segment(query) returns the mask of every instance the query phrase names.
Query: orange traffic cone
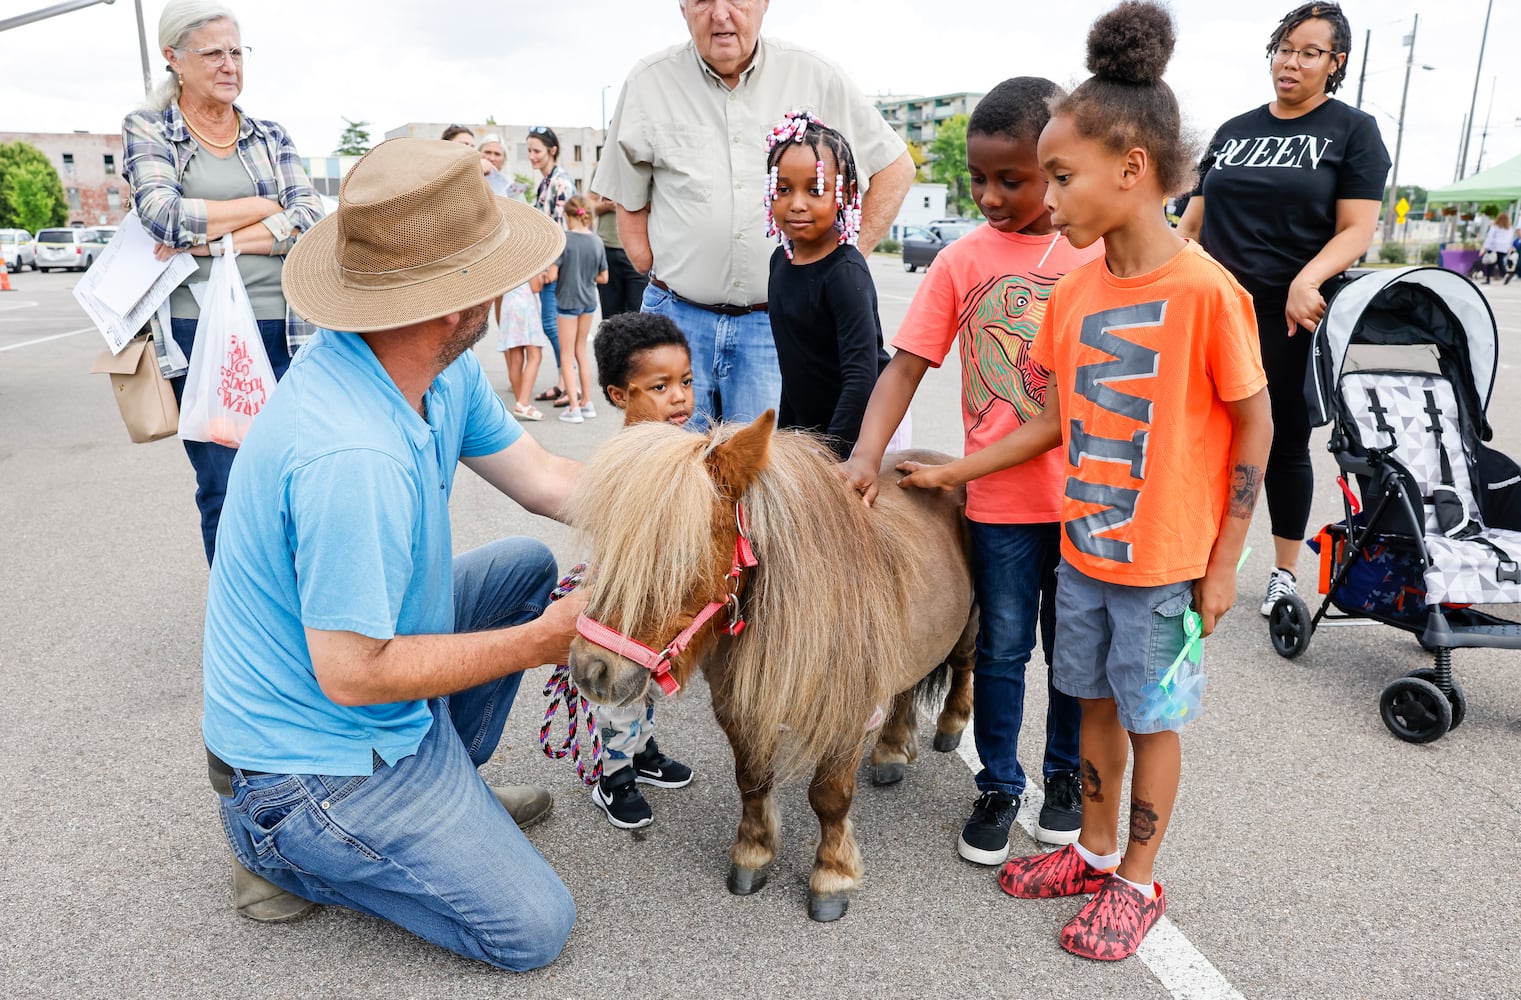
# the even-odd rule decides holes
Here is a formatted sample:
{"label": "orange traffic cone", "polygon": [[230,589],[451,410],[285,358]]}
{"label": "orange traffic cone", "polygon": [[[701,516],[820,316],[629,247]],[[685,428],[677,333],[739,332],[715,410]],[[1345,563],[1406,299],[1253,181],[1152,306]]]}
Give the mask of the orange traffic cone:
{"label": "orange traffic cone", "polygon": [[0,291],[11,291],[11,287],[8,276],[8,267],[0,260]]}

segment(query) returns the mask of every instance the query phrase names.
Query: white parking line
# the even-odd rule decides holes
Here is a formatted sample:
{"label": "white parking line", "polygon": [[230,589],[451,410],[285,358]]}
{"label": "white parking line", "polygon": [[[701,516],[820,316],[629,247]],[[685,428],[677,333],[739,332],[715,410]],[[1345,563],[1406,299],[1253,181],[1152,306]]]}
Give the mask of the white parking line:
{"label": "white parking line", "polygon": [[[1242,996],[1167,917],[1163,916],[1151,929],[1136,954],[1176,1000],[1245,1000]],[[1033,838],[1039,812],[1043,802],[1043,791],[1037,779],[1027,784],[1017,821]],[[957,752],[974,774],[982,770],[982,763],[976,751],[969,724]]]}
{"label": "white parking line", "polygon": [[35,345],[83,333],[96,331],[96,327],[92,326],[15,344],[0,346],[0,352],[12,350]]}
{"label": "white parking line", "polygon": [[39,303],[34,300],[15,300],[7,298],[5,299],[0,299],[0,312],[14,311],[29,308],[36,307]]}

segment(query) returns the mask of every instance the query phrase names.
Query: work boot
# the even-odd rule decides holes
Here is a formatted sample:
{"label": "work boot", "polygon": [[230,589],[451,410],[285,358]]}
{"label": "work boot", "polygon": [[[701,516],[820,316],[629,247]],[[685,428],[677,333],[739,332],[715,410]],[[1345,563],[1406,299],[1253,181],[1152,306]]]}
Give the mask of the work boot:
{"label": "work boot", "polygon": [[526,785],[509,785],[498,787],[492,786],[491,790],[493,794],[506,810],[520,829],[527,829],[548,817],[553,807],[553,797],[549,790],[540,786]]}
{"label": "work boot", "polygon": [[232,877],[235,907],[242,916],[260,922],[275,923],[292,921],[307,915],[318,908],[318,904],[284,890],[246,868],[233,856]]}

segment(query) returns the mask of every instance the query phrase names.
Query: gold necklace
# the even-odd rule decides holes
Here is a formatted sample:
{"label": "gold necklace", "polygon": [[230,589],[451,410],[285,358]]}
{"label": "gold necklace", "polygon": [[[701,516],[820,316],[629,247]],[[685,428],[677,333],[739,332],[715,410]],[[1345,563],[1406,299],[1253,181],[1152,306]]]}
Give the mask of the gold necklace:
{"label": "gold necklace", "polygon": [[192,124],[188,116],[184,115],[182,110],[182,115],[189,130],[200,142],[212,148],[222,150],[231,149],[237,142],[240,129],[240,118],[235,111],[235,125],[233,138],[230,142],[223,144],[216,143],[200,133]]}

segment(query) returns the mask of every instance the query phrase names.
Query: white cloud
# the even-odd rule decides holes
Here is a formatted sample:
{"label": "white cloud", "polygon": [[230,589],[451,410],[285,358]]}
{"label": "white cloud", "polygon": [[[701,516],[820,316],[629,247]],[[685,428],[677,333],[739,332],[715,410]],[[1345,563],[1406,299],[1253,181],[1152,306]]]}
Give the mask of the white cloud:
{"label": "white cloud", "polygon": [[[686,37],[676,0],[229,0],[255,53],[248,61],[243,105],[251,112],[286,124],[303,153],[316,156],[332,150],[346,117],[371,121],[374,138],[407,121],[496,120],[513,123],[598,124],[605,87],[609,115],[626,72],[642,56]],[[842,65],[865,91],[936,93],[985,89],[1009,75],[1044,75],[1068,86],[1082,79],[1087,25],[1111,4],[1094,0],[1041,4],[993,3],[986,0],[774,0],[764,22],[768,33],[809,45]],[[1455,168],[1461,121],[1469,106],[1486,0],[1447,0],[1438,6],[1410,0],[1348,0],[1355,38],[1349,80],[1339,97],[1355,101],[1365,30],[1373,31],[1363,107],[1376,116],[1392,154],[1411,16],[1422,9],[1415,62],[1437,68],[1412,75],[1400,171],[1400,180],[1433,186],[1449,181]],[[133,0],[120,0],[0,33],[0,128],[16,131],[113,131],[142,96]],[[1173,0],[1180,41],[1168,76],[1191,127],[1206,138],[1220,121],[1272,98],[1263,51],[1269,33],[1293,0]],[[1496,0],[1481,79],[1470,163],[1476,158],[1486,115],[1490,121],[1484,164],[1521,154],[1521,77],[1509,39],[1521,38],[1521,3]],[[144,0],[152,68],[163,71],[154,37],[162,0]],[[10,0],[6,13],[43,8],[53,0]]]}

